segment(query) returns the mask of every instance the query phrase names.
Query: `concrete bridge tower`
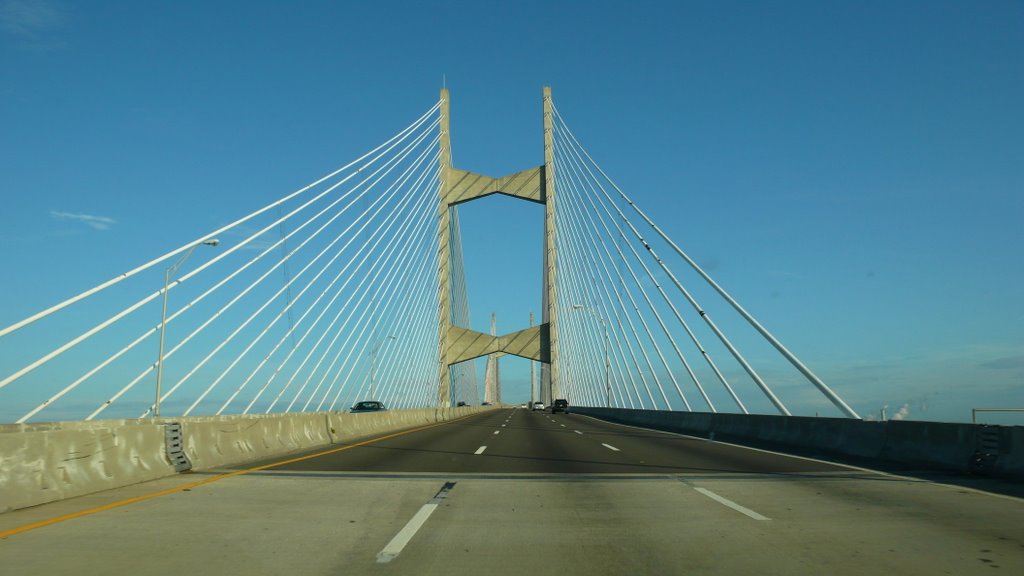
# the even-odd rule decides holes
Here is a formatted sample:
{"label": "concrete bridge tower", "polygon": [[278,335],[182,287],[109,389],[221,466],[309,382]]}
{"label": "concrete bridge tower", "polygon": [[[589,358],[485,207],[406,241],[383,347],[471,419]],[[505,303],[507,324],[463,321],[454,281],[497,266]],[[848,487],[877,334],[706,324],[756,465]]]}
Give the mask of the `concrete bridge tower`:
{"label": "concrete bridge tower", "polygon": [[[438,207],[438,264],[439,294],[438,301],[439,351],[438,406],[451,406],[451,366],[477,357],[498,353],[510,354],[541,362],[541,401],[548,403],[554,398],[561,397],[556,324],[557,320],[557,296],[554,156],[553,147],[551,90],[546,86],[543,91],[543,165],[505,176],[496,178],[454,168],[451,163],[449,120],[449,95],[447,89],[441,89],[440,124],[440,195]],[[451,310],[451,220],[450,211],[453,206],[496,193],[502,194],[545,205],[543,270],[542,323],[520,331],[502,335],[490,335],[453,325]]]}

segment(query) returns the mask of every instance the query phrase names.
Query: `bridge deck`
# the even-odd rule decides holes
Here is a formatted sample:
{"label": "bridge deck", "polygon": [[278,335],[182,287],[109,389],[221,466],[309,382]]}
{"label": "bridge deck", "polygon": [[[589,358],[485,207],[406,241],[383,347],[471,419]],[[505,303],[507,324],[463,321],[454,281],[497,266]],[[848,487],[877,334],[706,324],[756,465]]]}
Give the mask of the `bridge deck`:
{"label": "bridge deck", "polygon": [[[217,573],[226,574],[567,574],[857,574],[896,571],[908,574],[989,574],[994,566],[1016,574],[1024,569],[1024,500],[656,432],[613,425],[577,415],[554,415],[515,410],[500,410],[257,472],[236,476],[8,536],[0,545],[1,565],[23,567],[18,573],[139,574]],[[217,476],[213,470],[1,515],[0,531]],[[398,555],[378,556],[387,548]]]}

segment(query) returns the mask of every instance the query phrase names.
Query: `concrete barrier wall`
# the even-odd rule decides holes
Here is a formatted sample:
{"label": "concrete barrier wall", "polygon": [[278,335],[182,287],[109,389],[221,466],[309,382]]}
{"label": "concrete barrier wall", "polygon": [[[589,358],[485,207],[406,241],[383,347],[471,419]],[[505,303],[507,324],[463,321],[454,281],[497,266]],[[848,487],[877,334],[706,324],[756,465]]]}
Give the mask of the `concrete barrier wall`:
{"label": "concrete barrier wall", "polygon": [[235,465],[346,441],[357,437],[449,420],[492,408],[488,407],[464,407],[447,409],[418,409],[359,414],[339,413],[316,413],[202,417],[150,420],[116,420],[0,425],[0,512],[8,511],[156,479],[177,474],[166,453],[165,425],[174,422],[181,424],[184,450],[196,470]]}
{"label": "concrete barrier wall", "polygon": [[1010,427],[1002,427],[1000,445],[1002,451],[994,466],[996,474],[1018,477],[1024,477],[1024,426],[1014,426]]}
{"label": "concrete barrier wall", "polygon": [[176,473],[165,456],[165,427],[157,423],[129,420],[109,420],[93,422],[70,422],[0,426],[0,512],[4,512],[167,476]]}
{"label": "concrete barrier wall", "polygon": [[[1014,477],[1024,477],[1024,427],[892,420],[882,422],[835,418],[699,413],[579,407],[573,407],[572,411],[615,422],[744,444],[749,444],[824,456],[847,456],[935,470],[969,473],[984,473]],[[990,440],[982,443],[982,436]]]}
{"label": "concrete barrier wall", "polygon": [[184,451],[191,461],[193,469],[202,470],[243,463],[331,443],[328,420],[329,416],[323,413],[285,414],[287,415],[194,417],[181,419]]}

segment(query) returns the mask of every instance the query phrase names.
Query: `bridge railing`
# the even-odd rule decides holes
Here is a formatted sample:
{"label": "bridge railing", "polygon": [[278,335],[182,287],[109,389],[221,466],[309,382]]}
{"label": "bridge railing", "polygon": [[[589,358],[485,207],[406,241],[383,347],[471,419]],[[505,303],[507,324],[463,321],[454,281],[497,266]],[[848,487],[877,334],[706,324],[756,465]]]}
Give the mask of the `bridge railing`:
{"label": "bridge railing", "polygon": [[445,409],[426,408],[355,414],[336,412],[185,417],[139,420],[104,420],[0,425],[0,513],[170,476],[186,470],[211,470],[234,466],[244,470],[247,463],[276,458],[321,447],[327,449],[341,442],[350,443],[361,437],[390,431],[433,425],[491,408],[477,406]]}
{"label": "bridge railing", "polygon": [[902,470],[944,471],[965,474],[982,474],[1024,478],[1024,426],[989,426],[973,424],[899,420],[871,421],[842,418],[673,412],[667,411],[573,407],[572,412],[624,424],[673,432],[710,440],[729,442],[813,457],[843,460],[867,466],[895,466]]}

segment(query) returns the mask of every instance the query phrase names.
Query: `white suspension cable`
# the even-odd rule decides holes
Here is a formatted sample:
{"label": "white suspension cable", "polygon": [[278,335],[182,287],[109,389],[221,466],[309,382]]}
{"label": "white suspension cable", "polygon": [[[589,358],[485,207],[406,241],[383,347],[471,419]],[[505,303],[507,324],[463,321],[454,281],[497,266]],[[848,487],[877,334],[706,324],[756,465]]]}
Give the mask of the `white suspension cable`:
{"label": "white suspension cable", "polygon": [[[750,364],[716,325],[711,318],[682,285],[672,273],[666,269],[666,271],[676,286],[705,321],[719,339],[726,347],[737,361],[751,377],[763,392],[784,415],[789,415],[788,411]],[[726,382],[726,386],[733,398],[744,412],[747,413],[746,408],[730,386]]]}
{"label": "white suspension cable", "polygon": [[[383,284],[389,284],[395,272],[405,266],[398,265],[385,265],[397,246],[397,242],[391,242],[387,249],[384,257],[375,262],[373,275],[370,279],[371,285],[375,283],[380,274],[387,271]],[[349,352],[336,372],[332,382],[325,391],[316,409],[319,412],[334,388],[357,348],[348,348],[348,343],[356,333],[351,331],[339,350],[339,355],[343,349],[349,349]],[[404,262],[412,245],[419,245],[421,235],[427,231],[430,218],[423,216],[417,224],[418,229],[411,237],[411,243],[407,237],[395,259],[396,264]],[[365,333],[369,326],[363,322],[370,310],[361,304],[369,294],[369,289],[361,294],[359,300],[356,304],[356,309],[362,309],[361,313],[354,326],[363,326],[359,333],[357,341],[365,342],[358,354],[364,354],[368,345],[368,341],[365,337]],[[334,405],[348,381],[337,387],[337,392],[332,399],[331,406]],[[311,395],[302,411],[310,404],[323,381],[322,378],[320,383]],[[326,377],[330,369],[324,373]],[[348,373],[351,374],[351,368]]]}
{"label": "white suspension cable", "polygon": [[310,184],[232,223],[222,227],[159,257],[119,275],[86,291],[0,330],[0,338],[116,284],[181,253],[245,222],[295,197],[346,170],[370,156],[423,123],[431,114],[440,108],[440,100],[416,121],[382,144],[346,165]]}
{"label": "white suspension cable", "polygon": [[[304,405],[303,410],[307,408],[334,367],[341,353],[347,345],[347,339],[346,343],[339,347],[336,355],[324,372],[312,393]],[[312,375],[317,372],[338,339],[351,318],[350,315],[344,322],[324,351],[313,370]],[[342,310],[348,309],[348,304],[359,292],[369,276],[363,275],[359,284],[342,307]],[[383,239],[383,234],[379,237],[374,239],[373,245],[368,248],[360,266],[366,261],[376,247]],[[401,228],[396,234],[395,238],[400,238],[413,220],[413,213],[403,221]],[[286,410],[289,411],[298,399],[308,383],[308,379],[296,393]],[[393,237],[386,247],[385,252],[389,254],[393,251],[396,242]],[[427,200],[425,195],[421,198],[421,202]]]}
{"label": "white suspension cable", "polygon": [[[637,347],[647,366],[650,371],[655,384],[665,403],[667,409],[671,409],[671,404],[668,399],[660,380],[635,327],[632,321],[632,316],[622,308],[633,335]],[[640,314],[638,306],[630,291],[626,291],[626,295],[629,300],[635,314],[654,345],[657,352],[661,357],[660,350],[654,342],[646,322]],[[600,241],[600,245],[607,254],[608,260],[623,263],[621,251],[618,261],[614,259],[605,242],[604,238],[592,232],[588,244],[593,247],[595,238]],[[585,215],[590,224],[589,229],[584,222],[581,226],[584,230],[597,230],[589,214],[583,211],[577,205],[577,210],[569,210],[575,219],[580,212]],[[616,269],[616,278],[623,285],[626,281]],[[574,202],[573,195],[565,196],[569,202]],[[631,268],[626,264],[627,268],[632,272]]]}
{"label": "white suspension cable", "polygon": [[[619,311],[621,310],[636,339],[636,333],[620,295],[616,292],[612,298],[612,291],[608,289],[606,282],[610,283],[613,277],[606,263],[606,259],[610,259],[610,253],[606,249],[602,255],[601,251],[596,253],[597,259],[595,263],[600,264],[600,272],[591,275],[598,279],[608,301],[618,303],[618,309],[612,307],[613,314],[605,314],[610,318],[614,317],[615,321],[614,327],[619,330],[615,334],[616,346],[620,352],[625,349],[633,363],[633,370],[624,370],[633,386],[639,402],[643,409],[643,400],[632,376],[634,372],[640,379],[641,383],[645,389],[652,404],[656,406],[653,394],[647,382],[634,351],[627,338]],[[564,224],[561,229],[571,231],[569,238],[582,237],[579,231],[579,226],[574,213],[568,211]],[[579,240],[579,246],[575,251],[574,261],[588,261],[578,255],[585,252],[589,258],[595,253],[584,250],[584,244]],[[627,342],[624,346],[619,339],[620,332],[622,337]],[[626,364],[625,355],[621,360]],[[570,180],[569,187],[574,185]]]}
{"label": "white suspension cable", "polygon": [[[746,408],[717,366],[696,335],[682,317],[678,310],[664,291],[659,282],[654,282],[675,316],[689,336],[723,386],[744,413],[748,413]],[[628,224],[638,238],[644,245],[665,273],[669,276],[698,312],[703,311],[700,307],[676,278],[649,244],[643,238],[631,223],[611,200],[598,182],[598,187],[620,215],[621,219]],[[703,388],[698,384],[702,395],[708,403],[711,410],[715,412],[715,408]],[[578,159],[580,154],[569,145],[569,147]],[[590,174],[592,179],[596,182],[588,167],[584,166]]]}
{"label": "white suspension cable", "polygon": [[[838,408],[847,416],[851,418],[860,419],[859,415],[850,407],[779,341],[702,269],[643,212],[611,179],[593,160],[567,127],[566,132],[576,145],[594,166],[619,194],[644,220],[682,258],[745,319]],[[775,404],[785,415],[790,415],[785,407]],[[560,118],[556,109],[555,114]]]}
{"label": "white suspension cable", "polygon": [[[643,401],[633,375],[634,371],[625,369],[619,362],[626,363],[625,352],[619,338],[619,333],[615,332],[615,327],[622,328],[617,309],[609,310],[604,298],[590,296],[589,301],[597,303],[603,316],[608,319],[610,333],[614,341],[614,348],[617,354],[611,354],[617,374],[616,382],[620,382],[624,387],[627,381],[632,387],[637,399],[643,408]],[[593,263],[590,258],[585,258],[580,255],[577,245],[582,246],[582,241],[576,239],[576,235],[571,234],[574,230],[573,222],[566,222],[563,216],[560,229],[568,233],[560,235],[566,242],[566,246],[570,256],[567,260],[562,260],[570,267],[578,266],[581,262],[589,262],[591,266],[589,277],[600,281],[600,287],[610,301],[609,291],[605,283],[605,276],[593,270]],[[632,348],[626,347],[632,357],[636,368],[635,372],[643,379],[643,375],[632,352]],[[589,292],[589,284],[585,282],[580,282],[586,292]],[[585,277],[582,273],[578,273],[574,276]],[[632,396],[629,401],[632,407]]]}
{"label": "white suspension cable", "polygon": [[[405,264],[397,263],[392,270],[395,274],[393,278],[404,282],[413,279],[413,281],[406,283],[414,288],[409,293],[410,298],[385,297],[380,301],[384,302],[385,310],[380,313],[379,317],[385,320],[383,334],[402,334],[397,338],[404,342],[418,341],[418,337],[415,332],[415,326],[411,325],[408,316],[412,315],[414,310],[411,306],[415,300],[416,286],[430,278],[426,276],[426,271],[430,268],[429,259],[420,259],[415,269],[410,268],[409,264],[413,263],[415,254],[411,252]],[[387,372],[387,364],[376,371],[383,377]],[[398,352],[409,356],[413,348],[412,344],[405,346],[410,353]],[[396,305],[400,309],[393,313],[389,309]],[[381,395],[382,402],[389,403],[390,399]],[[339,394],[329,409],[334,410]],[[360,388],[358,394],[364,398],[364,388]],[[420,190],[421,179],[414,188]],[[429,314],[420,314],[421,317],[432,318]],[[429,213],[425,211],[422,218],[426,219]],[[375,342],[384,341],[379,338],[374,338]],[[399,355],[395,355],[391,357],[396,361]],[[397,265],[403,265],[404,269],[399,269]],[[397,288],[398,284],[388,283]],[[432,161],[436,163],[436,154]],[[433,173],[436,177],[436,168]],[[421,310],[430,310],[425,307]]]}
{"label": "white suspension cable", "polygon": [[[299,365],[293,372],[291,377],[267,409],[267,414],[271,411],[284,394],[290,387],[295,379],[319,347],[323,340],[330,332],[344,310],[343,306],[323,331]],[[390,228],[394,221],[415,195],[411,194],[405,196],[398,205],[372,235],[377,238],[378,232],[382,230],[386,233]],[[303,342],[315,326],[319,324],[320,320],[329,310],[352,278],[350,276],[332,298],[307,332],[302,337]],[[366,255],[360,263],[359,267],[371,255],[371,251],[364,244],[354,256],[358,256],[365,251]],[[355,232],[354,238],[369,224],[369,219],[360,229]],[[338,278],[348,269],[348,265],[338,273]],[[425,195],[417,203],[421,205],[425,200]],[[419,185],[414,183],[413,190],[417,189]],[[315,374],[316,367],[312,370]]]}
{"label": "white suspension cable", "polygon": [[[372,205],[381,204],[368,219],[374,218],[385,206],[385,202],[389,201],[406,183],[413,172],[420,169],[430,148],[427,147],[398,180],[389,187]],[[266,382],[262,385],[242,413],[247,414],[263,393],[276,377],[284,366],[294,353],[294,348],[273,372]],[[267,356],[267,360],[286,342],[293,332],[293,326],[279,340]],[[314,302],[300,320],[305,317],[316,303]],[[319,274],[312,279],[307,287],[313,283],[321,275]],[[326,270],[337,256],[325,265]],[[300,298],[302,293],[295,298]],[[302,292],[306,291],[305,287]]]}
{"label": "white suspension cable", "polygon": [[[56,357],[71,349],[87,339],[125,317],[154,299],[200,273],[241,248],[252,240],[290,217],[321,198],[342,183],[359,173],[362,169],[376,161],[381,156],[377,156],[364,166],[338,183],[319,194],[277,221],[238,244],[221,253],[209,261],[171,283],[165,288],[152,293],[125,309],[76,337],[63,345],[41,357],[0,381],[0,389]],[[59,305],[50,309],[51,313],[64,306]],[[382,155],[395,146],[397,142],[385,150]],[[160,260],[156,260],[146,265],[147,268]],[[27,320],[21,322],[19,327],[28,324]],[[169,254],[176,255],[181,249]],[[212,235],[207,235],[204,240],[208,239]],[[118,283],[121,279],[115,279]]]}
{"label": "white suspension cable", "polygon": [[[356,341],[364,343],[360,349],[352,348],[336,372],[333,380],[326,390],[318,405],[317,410],[321,409],[354,355],[356,360],[348,371],[343,384],[337,390],[329,409],[333,409],[345,386],[350,381],[360,359],[365,357],[367,349],[371,347],[370,339],[363,335],[368,331],[373,332],[376,328],[371,326],[379,316],[378,311],[382,301],[381,295],[391,294],[395,279],[403,279],[408,276],[405,272],[413,255],[411,248],[418,244],[414,241],[405,241],[398,252],[393,252],[397,244],[393,242],[388,248],[388,254],[394,254],[394,263],[388,260],[388,255],[374,262],[370,270],[375,270],[372,284],[376,283],[376,279],[383,271],[387,272],[384,279],[371,295],[368,291],[361,296],[356,308],[363,310],[341,349],[348,349],[347,344],[356,330],[360,330]],[[425,231],[429,220],[429,212],[425,211],[421,214],[417,214],[417,226],[421,226],[420,230]],[[368,294],[371,298],[372,309],[367,309],[361,305]],[[315,390],[306,404],[308,405],[316,395]],[[418,231],[413,239],[421,237]],[[398,237],[405,238],[404,234]]]}
{"label": "white suspension cable", "polygon": [[[639,257],[633,247],[629,245],[631,250],[640,262],[652,282],[679,322],[725,388],[726,388],[741,409],[746,413],[746,409],[725,378],[690,327],[648,267]],[[654,250],[645,240],[636,228],[614,204],[599,182],[594,178],[595,185],[600,188],[604,196],[631,230],[636,238],[640,241],[665,272],[671,275],[670,271]],[[676,343],[659,317],[659,322],[666,333],[694,383],[712,412],[716,412],[715,407],[687,361],[683,356]],[[597,197],[610,220],[611,218],[608,207],[601,197]],[[576,158],[580,160],[578,152],[569,145],[570,150],[575,154]],[[588,167],[584,166],[593,178]]]}
{"label": "white suspension cable", "polygon": [[[623,255],[621,249],[617,248],[618,253],[645,302],[674,349],[697,388],[703,392],[699,382],[682,353],[639,279]],[[638,315],[653,346],[681,400],[688,411],[693,411],[691,406],[680,387],[662,352],[641,313],[637,308]],[[625,235],[621,228],[613,221],[618,235],[629,248],[635,258],[641,265],[647,273],[651,281],[660,288],[659,284],[633,247],[626,240]],[[590,206],[590,211],[584,212],[589,215],[591,211],[597,214],[599,222],[607,235],[611,238],[612,232],[609,228],[604,216],[589,195],[580,195],[585,198]],[[605,207],[608,219],[611,219],[611,215]]]}
{"label": "white suspension cable", "polygon": [[[360,184],[364,184],[373,180],[362,193],[353,199],[353,203],[372,190],[374,186],[386,176],[421,143],[423,138],[429,133],[425,131],[404,149],[397,158],[384,166]],[[234,399],[242,391],[268,359],[267,357],[242,383],[221,407],[216,414],[221,414]],[[236,360],[241,360],[252,348],[267,332],[281,316],[280,313],[256,338],[243,352]],[[283,289],[278,291],[257,313],[257,314],[279,296],[287,288],[287,284]],[[380,200],[379,197],[364,213],[375,208]],[[248,319],[247,323],[255,318],[255,314]],[[351,229],[351,225],[346,230]],[[294,277],[292,281],[298,278]],[[229,368],[233,367],[234,363]]]}
{"label": "white suspension cable", "polygon": [[[432,287],[430,272],[432,268],[429,259],[419,259],[414,269],[410,271],[410,277],[414,279],[410,284],[409,297],[402,300],[399,310],[391,316],[386,332],[391,333],[398,332],[400,327],[411,327],[408,331],[404,332],[404,338],[412,342],[419,342],[421,346],[426,345],[432,345],[431,338],[422,338],[414,339],[415,327],[411,320],[414,311],[413,302],[420,303],[426,291]],[[409,358],[400,358],[399,354],[392,355],[378,373],[384,375],[381,379],[384,383],[382,397],[387,405],[393,402],[393,399],[399,396],[398,378],[392,376],[402,364],[411,365],[412,361],[412,346],[407,346]],[[426,314],[419,314],[420,324],[427,323],[432,324],[432,315]],[[411,395],[408,385],[404,388],[406,397]],[[425,310],[429,310],[428,306],[423,308]]]}

